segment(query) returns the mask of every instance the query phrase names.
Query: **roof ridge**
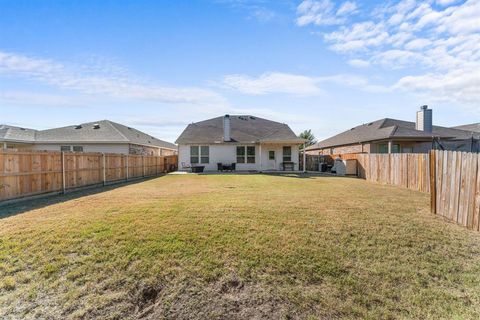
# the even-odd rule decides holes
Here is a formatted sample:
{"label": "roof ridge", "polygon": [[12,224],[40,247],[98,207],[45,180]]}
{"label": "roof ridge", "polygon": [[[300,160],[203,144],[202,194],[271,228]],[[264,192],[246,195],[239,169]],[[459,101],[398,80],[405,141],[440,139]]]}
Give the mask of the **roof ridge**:
{"label": "roof ridge", "polygon": [[398,129],[398,125],[394,125],[393,128],[393,129],[389,135],[389,137],[393,137],[396,132]]}
{"label": "roof ridge", "polygon": [[115,123],[109,120],[101,120],[107,123],[126,140],[126,141],[131,142],[131,140],[126,137],[114,124],[118,124],[116,123]]}

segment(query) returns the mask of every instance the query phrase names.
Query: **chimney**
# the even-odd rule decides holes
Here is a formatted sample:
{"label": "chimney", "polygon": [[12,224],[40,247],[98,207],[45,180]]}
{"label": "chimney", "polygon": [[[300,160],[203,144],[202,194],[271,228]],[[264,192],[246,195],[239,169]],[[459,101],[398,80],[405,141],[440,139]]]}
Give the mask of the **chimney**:
{"label": "chimney", "polygon": [[231,122],[230,117],[228,114],[224,116],[223,123],[224,137],[224,141],[227,142],[231,141],[231,135],[230,137],[231,129]]}
{"label": "chimney", "polygon": [[430,133],[432,132],[432,126],[433,128],[432,120],[433,116],[432,115],[432,109],[428,109],[428,105],[424,105],[420,107],[420,111],[417,111],[416,120],[416,130],[418,130]]}

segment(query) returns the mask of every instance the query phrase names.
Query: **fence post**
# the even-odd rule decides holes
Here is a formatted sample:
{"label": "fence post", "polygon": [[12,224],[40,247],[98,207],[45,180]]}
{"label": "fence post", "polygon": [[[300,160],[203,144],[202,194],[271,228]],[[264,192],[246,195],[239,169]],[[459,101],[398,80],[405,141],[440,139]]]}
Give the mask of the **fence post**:
{"label": "fence post", "polygon": [[430,181],[431,209],[431,213],[435,214],[437,213],[436,202],[436,157],[435,150],[431,150],[429,154],[429,171]]}
{"label": "fence post", "polygon": [[102,163],[103,171],[103,184],[105,187],[106,183],[106,160],[105,153],[102,153],[102,159],[103,165]]}
{"label": "fence post", "polygon": [[126,158],[126,181],[128,181],[129,177],[129,156],[127,153]]}
{"label": "fence post", "polygon": [[66,191],[66,181],[65,164],[65,154],[62,150],[61,154],[62,172],[62,189],[64,195]]}

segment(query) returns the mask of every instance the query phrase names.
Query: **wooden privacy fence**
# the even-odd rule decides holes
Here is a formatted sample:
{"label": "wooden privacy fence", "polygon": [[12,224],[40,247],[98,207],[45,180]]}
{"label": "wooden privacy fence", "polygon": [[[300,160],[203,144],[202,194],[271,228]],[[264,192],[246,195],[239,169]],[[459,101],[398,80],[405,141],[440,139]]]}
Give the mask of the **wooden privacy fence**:
{"label": "wooden privacy fence", "polygon": [[429,154],[357,154],[358,172],[358,176],[367,180],[385,184],[389,184],[423,192],[430,192],[430,177]]}
{"label": "wooden privacy fence", "polygon": [[480,154],[463,152],[441,151],[436,150],[429,153],[432,160],[432,183],[431,204],[432,212],[455,222],[473,230],[480,231]]}
{"label": "wooden privacy fence", "polygon": [[151,156],[95,153],[75,153],[19,151],[0,150],[0,201],[54,192],[63,192],[77,188],[88,186],[126,181],[133,179],[157,175],[176,170],[177,166],[177,156]]}
{"label": "wooden privacy fence", "polygon": [[358,176],[367,180],[381,183],[394,185],[425,192],[430,192],[431,198],[431,212],[473,230],[480,231],[480,153],[475,153],[448,151],[433,150],[428,154],[357,154],[358,166]]}

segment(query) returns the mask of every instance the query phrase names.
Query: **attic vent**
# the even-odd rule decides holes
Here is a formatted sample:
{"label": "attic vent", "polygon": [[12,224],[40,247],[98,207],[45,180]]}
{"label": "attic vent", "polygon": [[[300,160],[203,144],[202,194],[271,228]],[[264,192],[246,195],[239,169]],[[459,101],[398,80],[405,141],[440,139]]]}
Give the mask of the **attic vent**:
{"label": "attic vent", "polygon": [[256,118],[252,116],[250,116],[251,121],[252,120],[256,120]]}
{"label": "attic vent", "polygon": [[26,129],[24,128],[19,128],[21,129],[19,130],[26,131]]}
{"label": "attic vent", "polygon": [[366,125],[369,126],[373,125],[373,122],[369,123]]}
{"label": "attic vent", "polygon": [[78,125],[73,128],[75,129],[81,129],[82,127],[82,125]]}
{"label": "attic vent", "polygon": [[239,116],[239,119],[246,121],[249,119],[243,116]]}
{"label": "attic vent", "polygon": [[351,128],[350,130],[355,130],[355,128]]}
{"label": "attic vent", "polygon": [[93,129],[99,129],[100,127],[101,126],[97,123],[96,122],[93,126]]}
{"label": "attic vent", "polygon": [[132,130],[132,128],[130,127],[126,127],[130,130]]}

